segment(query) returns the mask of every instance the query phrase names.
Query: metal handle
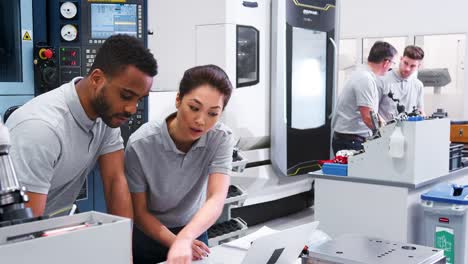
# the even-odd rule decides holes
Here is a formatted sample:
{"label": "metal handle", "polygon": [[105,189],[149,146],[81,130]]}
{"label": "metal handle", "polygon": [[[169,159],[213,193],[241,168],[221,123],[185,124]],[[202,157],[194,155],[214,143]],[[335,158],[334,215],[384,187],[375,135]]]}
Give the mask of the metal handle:
{"label": "metal handle", "polygon": [[332,113],[329,118],[331,118],[334,111],[335,111],[337,100],[337,76],[337,70],[336,70],[338,66],[337,46],[336,43],[333,38],[330,37],[329,40],[331,43],[333,47],[334,62],[333,75],[333,98],[332,96],[333,103],[332,101],[333,108]]}
{"label": "metal handle", "polygon": [[250,8],[257,8],[258,6],[258,2],[244,1],[243,2],[243,6]]}
{"label": "metal handle", "polygon": [[248,226],[246,222],[241,218],[240,217],[236,217],[235,219],[240,222],[246,226]]}

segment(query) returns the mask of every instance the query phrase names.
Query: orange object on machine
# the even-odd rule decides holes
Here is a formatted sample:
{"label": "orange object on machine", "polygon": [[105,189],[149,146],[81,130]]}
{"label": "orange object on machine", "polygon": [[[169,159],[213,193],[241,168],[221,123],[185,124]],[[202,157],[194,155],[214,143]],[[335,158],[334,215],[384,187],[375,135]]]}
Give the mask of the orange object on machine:
{"label": "orange object on machine", "polygon": [[468,143],[468,121],[452,121],[451,123],[450,136],[450,141],[453,143]]}

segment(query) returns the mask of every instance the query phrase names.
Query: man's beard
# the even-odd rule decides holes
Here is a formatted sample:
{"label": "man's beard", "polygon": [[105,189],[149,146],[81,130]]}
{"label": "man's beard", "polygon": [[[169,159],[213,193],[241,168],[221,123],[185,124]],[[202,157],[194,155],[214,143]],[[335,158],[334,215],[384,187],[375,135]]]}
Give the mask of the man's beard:
{"label": "man's beard", "polygon": [[118,128],[118,125],[116,125],[112,124],[112,118],[115,117],[123,117],[128,118],[132,115],[129,113],[123,113],[113,114],[111,111],[111,105],[106,99],[104,92],[106,89],[106,87],[103,87],[100,92],[97,96],[91,103],[94,110],[107,126],[114,128]]}

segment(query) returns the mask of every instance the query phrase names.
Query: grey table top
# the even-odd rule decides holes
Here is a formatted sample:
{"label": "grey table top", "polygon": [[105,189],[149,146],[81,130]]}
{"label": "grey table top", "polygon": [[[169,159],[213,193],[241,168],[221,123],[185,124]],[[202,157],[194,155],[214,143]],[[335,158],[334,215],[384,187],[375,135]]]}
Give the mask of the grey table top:
{"label": "grey table top", "polygon": [[410,189],[416,189],[435,183],[442,181],[449,180],[458,177],[462,175],[468,175],[468,167],[460,169],[441,176],[440,177],[424,181],[417,183],[410,183],[395,181],[376,179],[362,178],[350,176],[340,176],[334,175],[324,174],[321,170],[309,173],[310,176],[314,178],[323,179],[354,182],[363,183],[383,185],[390,186],[398,187],[402,187]]}

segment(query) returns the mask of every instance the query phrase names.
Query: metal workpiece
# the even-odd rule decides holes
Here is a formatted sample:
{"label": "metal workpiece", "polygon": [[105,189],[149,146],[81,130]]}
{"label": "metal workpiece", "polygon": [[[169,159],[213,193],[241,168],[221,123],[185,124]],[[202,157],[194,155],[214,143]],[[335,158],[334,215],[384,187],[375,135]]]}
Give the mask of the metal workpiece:
{"label": "metal workpiece", "polygon": [[0,146],[0,173],[3,177],[0,177],[0,194],[6,191],[14,190],[19,189],[19,185],[15,172],[12,168],[13,168],[11,159],[6,150],[5,146]]}
{"label": "metal workpiece", "polygon": [[302,264],[332,263],[361,264],[393,264],[397,263],[402,264],[424,264],[445,263],[445,258],[442,250],[429,247],[411,244],[396,242],[358,235],[343,235],[334,240],[329,241],[315,248],[311,249],[308,256],[302,258]]}
{"label": "metal workpiece", "polygon": [[13,224],[9,221],[16,221],[33,218],[33,214],[31,208],[25,208],[24,204],[29,200],[24,187],[20,187],[9,153],[10,143],[10,135],[6,126],[0,121],[0,226]]}
{"label": "metal workpiece", "polygon": [[379,130],[381,126],[381,124],[379,120],[378,115],[376,112],[372,111],[370,111],[370,115],[373,127],[372,130],[374,138],[375,137],[380,137],[380,133]]}

